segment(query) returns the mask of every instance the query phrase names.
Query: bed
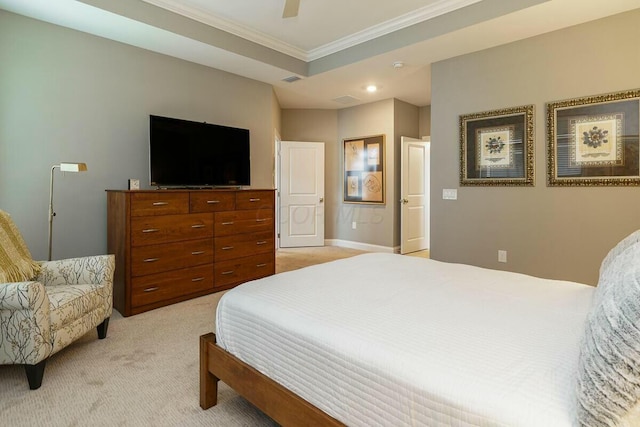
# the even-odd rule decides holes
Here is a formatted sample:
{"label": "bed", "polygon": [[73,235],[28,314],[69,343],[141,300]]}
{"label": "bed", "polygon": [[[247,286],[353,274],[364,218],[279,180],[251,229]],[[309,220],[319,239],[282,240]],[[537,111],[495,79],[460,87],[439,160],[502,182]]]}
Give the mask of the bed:
{"label": "bed", "polygon": [[542,279],[520,274],[391,254],[367,254],[297,270],[246,283],[228,292],[221,298],[216,315],[216,333],[202,336],[200,353],[200,405],[206,409],[216,403],[217,381],[222,380],[282,425],[398,426],[403,425],[447,426],[587,426],[640,425],[640,373],[639,293],[640,233],[634,233],[614,247],[602,263],[599,288],[572,282]]}

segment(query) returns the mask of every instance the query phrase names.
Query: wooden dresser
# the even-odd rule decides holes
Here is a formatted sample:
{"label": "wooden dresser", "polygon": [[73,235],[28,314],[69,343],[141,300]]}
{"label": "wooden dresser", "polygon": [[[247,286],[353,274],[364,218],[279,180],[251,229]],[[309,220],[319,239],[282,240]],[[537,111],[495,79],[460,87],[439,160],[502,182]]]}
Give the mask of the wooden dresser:
{"label": "wooden dresser", "polygon": [[116,268],[114,278],[114,307],[125,317],[181,301],[230,288],[246,281],[275,274],[275,237],[274,190],[107,190],[107,237],[108,253],[116,255]]}

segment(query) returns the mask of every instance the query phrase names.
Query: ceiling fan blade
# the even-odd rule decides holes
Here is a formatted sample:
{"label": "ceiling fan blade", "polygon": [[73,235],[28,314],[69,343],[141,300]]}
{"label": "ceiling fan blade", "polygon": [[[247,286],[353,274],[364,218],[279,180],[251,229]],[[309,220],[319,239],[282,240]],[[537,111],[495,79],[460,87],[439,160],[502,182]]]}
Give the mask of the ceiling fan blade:
{"label": "ceiling fan blade", "polygon": [[285,18],[296,17],[298,14],[300,0],[285,0],[285,3],[282,17]]}

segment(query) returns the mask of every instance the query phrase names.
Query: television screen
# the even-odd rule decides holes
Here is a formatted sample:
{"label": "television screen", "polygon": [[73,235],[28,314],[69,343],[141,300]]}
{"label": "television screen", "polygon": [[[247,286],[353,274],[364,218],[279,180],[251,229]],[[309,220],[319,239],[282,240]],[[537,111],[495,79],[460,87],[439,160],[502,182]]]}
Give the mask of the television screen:
{"label": "television screen", "polygon": [[248,129],[244,129],[158,116],[150,115],[150,182],[152,186],[165,187],[202,187],[225,186],[250,186],[250,133]]}

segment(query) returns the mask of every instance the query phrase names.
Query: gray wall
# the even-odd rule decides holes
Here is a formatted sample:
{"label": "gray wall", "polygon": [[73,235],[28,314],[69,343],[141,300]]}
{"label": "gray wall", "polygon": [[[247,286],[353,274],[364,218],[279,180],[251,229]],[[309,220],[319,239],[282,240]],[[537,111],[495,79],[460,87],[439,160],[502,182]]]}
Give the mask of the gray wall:
{"label": "gray wall", "polygon": [[[509,270],[550,278],[564,279],[596,284],[600,261],[617,241],[640,226],[640,189],[616,187],[586,188],[546,187],[546,164],[545,103],[570,98],[586,96],[640,87],[640,25],[640,10],[631,12],[437,63],[432,66],[431,140],[432,178],[431,256],[435,259]],[[527,104],[535,104],[535,188],[459,187],[459,115]],[[458,188],[458,201],[441,200],[442,188]],[[497,263],[497,249],[508,250],[508,264]]]}
{"label": "gray wall", "polygon": [[252,186],[272,188],[274,128],[280,120],[271,86],[263,83],[86,34],[0,11],[0,163],[0,208],[9,212],[17,222],[34,257],[38,259],[46,258],[49,181],[51,166],[62,161],[80,161],[88,163],[88,173],[55,176],[54,258],[106,253],[106,189],[126,189],[128,178],[139,178],[143,187],[148,187],[148,115],[155,114],[246,128],[251,130]]}

